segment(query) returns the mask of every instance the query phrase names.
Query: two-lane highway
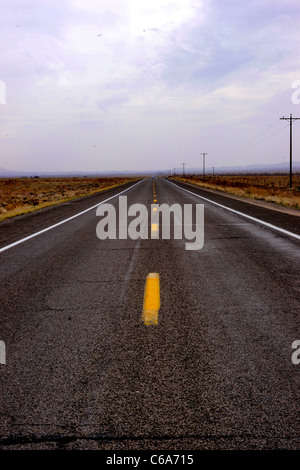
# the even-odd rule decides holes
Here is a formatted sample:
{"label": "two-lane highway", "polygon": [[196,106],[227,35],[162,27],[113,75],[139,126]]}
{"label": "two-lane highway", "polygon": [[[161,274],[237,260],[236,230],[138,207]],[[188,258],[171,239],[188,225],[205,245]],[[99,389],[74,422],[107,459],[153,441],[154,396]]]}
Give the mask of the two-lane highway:
{"label": "two-lane highway", "polygon": [[[108,203],[113,204],[119,217],[119,195],[123,188],[0,224],[0,249],[38,232],[39,234],[0,252],[1,274],[0,340],[6,344],[6,364],[1,366],[0,444],[6,449],[299,449],[300,414],[299,409],[300,366],[292,363],[292,342],[300,338],[299,313],[299,238],[299,217],[260,208],[160,178],[143,180],[126,189],[127,205],[143,204],[151,211],[150,204],[204,204],[204,244],[201,250],[187,251],[184,239],[99,239],[96,234],[97,223],[96,206],[112,196]],[[157,310],[157,320],[145,325],[145,286],[150,273],[149,291],[154,299],[148,303],[147,311]],[[281,231],[271,227],[273,222]]]}

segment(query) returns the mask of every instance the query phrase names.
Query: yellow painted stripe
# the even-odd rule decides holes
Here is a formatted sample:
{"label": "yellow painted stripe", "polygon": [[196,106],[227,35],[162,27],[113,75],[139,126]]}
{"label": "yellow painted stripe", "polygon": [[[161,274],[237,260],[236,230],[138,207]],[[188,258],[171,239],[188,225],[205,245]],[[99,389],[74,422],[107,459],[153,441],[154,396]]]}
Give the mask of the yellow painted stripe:
{"label": "yellow painted stripe", "polygon": [[154,202],[157,202],[157,199],[154,199]]}
{"label": "yellow painted stripe", "polygon": [[143,308],[142,316],[142,320],[145,325],[158,325],[158,312],[160,308],[160,281],[158,273],[149,273],[146,279]]}
{"label": "yellow painted stripe", "polygon": [[151,226],[151,238],[158,238],[158,224],[156,223],[152,223]]}

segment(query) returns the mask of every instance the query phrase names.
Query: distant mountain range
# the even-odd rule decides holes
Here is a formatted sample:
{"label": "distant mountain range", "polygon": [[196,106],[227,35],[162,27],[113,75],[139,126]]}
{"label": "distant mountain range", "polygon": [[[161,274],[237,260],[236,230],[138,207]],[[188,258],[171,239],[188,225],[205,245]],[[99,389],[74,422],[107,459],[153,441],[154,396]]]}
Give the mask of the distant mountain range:
{"label": "distant mountain range", "polygon": [[[245,174],[262,173],[289,173],[290,169],[290,165],[289,162],[282,162],[284,163],[266,164],[259,164],[243,166],[234,166],[212,167],[207,167],[205,170],[205,174],[224,174],[241,173]],[[202,173],[202,167],[198,168],[185,168],[185,173]],[[300,161],[293,161],[293,173],[297,173],[300,172]],[[178,174],[182,173],[177,168]]]}
{"label": "distant mountain range", "polygon": [[[0,166],[0,178],[13,177],[74,177],[85,177],[85,176],[89,177],[98,176],[102,177],[111,176],[130,176],[143,175],[147,173],[143,172],[116,171],[106,172],[85,172],[81,171],[67,172],[43,172],[39,171],[33,172],[27,172],[14,170],[10,170]],[[154,172],[148,172],[151,174]]]}
{"label": "distant mountain range", "polygon": [[[27,172],[5,169],[7,168],[0,167],[0,177],[32,177],[36,176],[43,177],[81,177],[86,176],[90,177],[97,176],[135,176],[150,175],[154,173],[163,175],[168,174],[171,170],[159,171],[150,171],[146,172],[132,171],[93,172],[81,172],[77,171],[73,172]],[[238,166],[208,167],[205,170],[205,174],[228,174],[241,173],[245,174],[262,173],[289,173],[289,162],[282,162],[284,163]],[[185,174],[202,173],[202,167],[194,168],[185,167]],[[293,173],[300,173],[300,161],[295,161],[293,164]],[[181,168],[176,168],[176,174],[181,174],[182,172]]]}

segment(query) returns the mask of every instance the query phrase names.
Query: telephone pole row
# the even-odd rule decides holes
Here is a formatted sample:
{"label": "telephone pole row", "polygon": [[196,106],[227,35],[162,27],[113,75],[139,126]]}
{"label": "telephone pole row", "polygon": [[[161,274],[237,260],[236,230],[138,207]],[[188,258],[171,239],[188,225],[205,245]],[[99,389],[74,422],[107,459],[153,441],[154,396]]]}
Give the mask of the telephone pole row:
{"label": "telephone pole row", "polygon": [[204,152],[200,154],[203,156],[203,179],[205,179],[205,156],[207,155],[207,151],[206,153]]}
{"label": "telephone pole row", "polygon": [[290,178],[289,176],[290,182],[290,188],[292,188],[292,125],[293,121],[298,120],[300,119],[300,118],[293,118],[292,115],[291,113],[289,118],[283,117],[279,119],[284,120],[291,122],[290,123]]}

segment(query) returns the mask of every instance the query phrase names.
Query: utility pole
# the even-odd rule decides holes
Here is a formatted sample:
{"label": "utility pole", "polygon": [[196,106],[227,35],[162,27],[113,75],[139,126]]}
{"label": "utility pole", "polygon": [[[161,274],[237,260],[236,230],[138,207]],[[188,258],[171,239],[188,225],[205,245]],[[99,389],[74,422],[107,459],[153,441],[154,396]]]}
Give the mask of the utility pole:
{"label": "utility pole", "polygon": [[185,174],[184,168],[186,163],[182,163],[183,167],[183,174],[182,172],[184,178]]}
{"label": "utility pole", "polygon": [[174,168],[174,178],[176,175],[176,168]]}
{"label": "utility pole", "polygon": [[201,153],[201,154],[203,157],[203,180],[205,177],[205,155],[206,157],[207,153]]}
{"label": "utility pole", "polygon": [[285,117],[280,118],[281,120],[285,120],[290,122],[290,178],[289,176],[290,184],[290,188],[292,188],[292,125],[293,121],[298,120],[300,119],[300,118],[293,118],[291,113],[289,118],[285,118]]}

